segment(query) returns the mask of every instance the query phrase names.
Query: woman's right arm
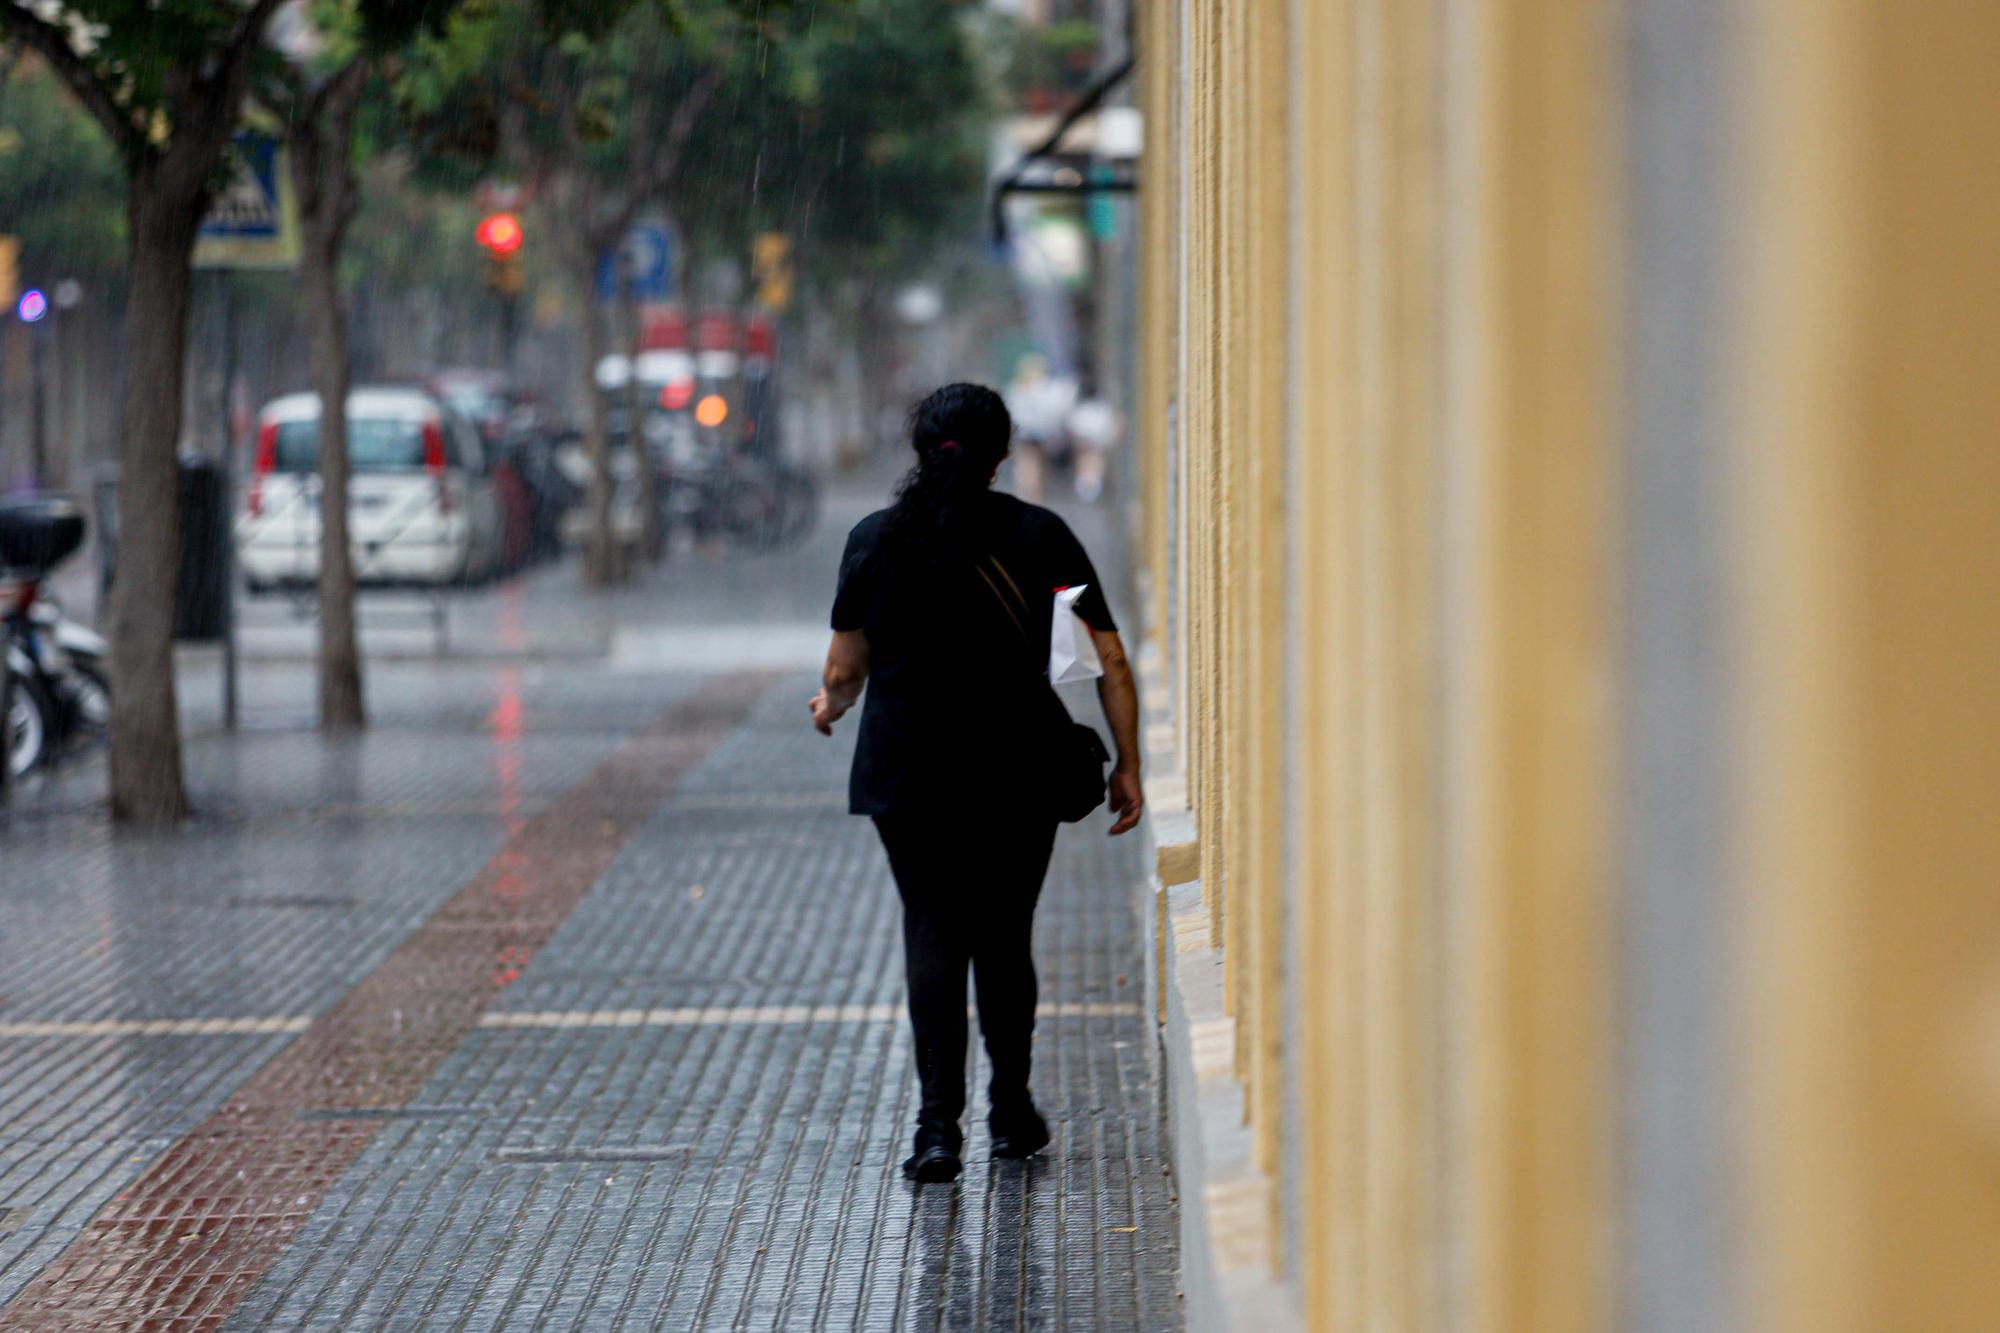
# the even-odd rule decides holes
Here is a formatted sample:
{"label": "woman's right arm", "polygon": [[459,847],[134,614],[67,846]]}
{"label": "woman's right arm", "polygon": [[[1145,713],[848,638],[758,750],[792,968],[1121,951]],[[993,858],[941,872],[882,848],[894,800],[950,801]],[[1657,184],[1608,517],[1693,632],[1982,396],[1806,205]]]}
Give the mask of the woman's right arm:
{"label": "woman's right arm", "polygon": [[1144,798],[1140,775],[1139,700],[1132,669],[1118,633],[1093,629],[1091,633],[1103,671],[1098,683],[1099,697],[1113,735],[1117,756],[1110,780],[1109,800],[1118,818],[1109,831],[1114,836],[1127,832],[1137,825],[1143,813]]}

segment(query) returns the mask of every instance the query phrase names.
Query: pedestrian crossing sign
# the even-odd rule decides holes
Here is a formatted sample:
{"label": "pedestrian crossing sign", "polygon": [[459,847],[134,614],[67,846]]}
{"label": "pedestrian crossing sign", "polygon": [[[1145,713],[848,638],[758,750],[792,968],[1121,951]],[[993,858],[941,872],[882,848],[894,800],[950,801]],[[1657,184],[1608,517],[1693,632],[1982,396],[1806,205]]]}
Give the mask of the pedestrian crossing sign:
{"label": "pedestrian crossing sign", "polygon": [[193,267],[224,269],[288,269],[296,267],[300,252],[297,212],[285,150],[278,136],[258,131],[244,131],[236,135],[229,158],[229,177],[216,195],[198,233],[193,259]]}

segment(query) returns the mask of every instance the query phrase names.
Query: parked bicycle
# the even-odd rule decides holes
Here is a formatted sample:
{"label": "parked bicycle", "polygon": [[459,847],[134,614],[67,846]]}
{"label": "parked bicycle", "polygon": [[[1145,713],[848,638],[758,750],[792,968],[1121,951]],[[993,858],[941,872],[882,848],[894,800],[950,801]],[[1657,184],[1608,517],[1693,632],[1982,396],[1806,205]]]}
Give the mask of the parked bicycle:
{"label": "parked bicycle", "polygon": [[672,467],[663,478],[668,525],[692,532],[698,540],[720,537],[760,552],[781,549],[804,539],[816,524],[819,508],[818,484],[810,472],[779,460],[755,458],[736,451],[719,452],[696,467]]}

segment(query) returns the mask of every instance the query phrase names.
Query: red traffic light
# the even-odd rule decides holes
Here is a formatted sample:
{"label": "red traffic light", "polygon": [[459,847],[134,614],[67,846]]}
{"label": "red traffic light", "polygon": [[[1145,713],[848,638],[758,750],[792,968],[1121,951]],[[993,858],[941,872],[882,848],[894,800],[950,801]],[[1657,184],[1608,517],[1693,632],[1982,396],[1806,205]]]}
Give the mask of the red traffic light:
{"label": "red traffic light", "polygon": [[492,254],[501,257],[509,256],[520,250],[524,240],[524,232],[516,215],[510,212],[497,212],[483,218],[475,230],[475,241]]}

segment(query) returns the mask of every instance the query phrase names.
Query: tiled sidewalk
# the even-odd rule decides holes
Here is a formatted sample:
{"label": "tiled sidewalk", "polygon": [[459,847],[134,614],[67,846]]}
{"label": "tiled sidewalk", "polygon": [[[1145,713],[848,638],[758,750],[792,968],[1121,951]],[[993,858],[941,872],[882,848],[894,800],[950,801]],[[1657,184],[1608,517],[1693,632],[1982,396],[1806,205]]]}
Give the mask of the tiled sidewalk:
{"label": "tiled sidewalk", "polygon": [[[1176,1328],[1175,1218],[1148,1065],[1129,845],[1080,828],[1064,832],[1037,929],[1045,1011],[1037,1040],[1037,1089],[1059,1131],[1051,1152],[1028,1165],[990,1161],[975,1118],[963,1183],[915,1191],[896,1174],[913,1108],[893,891],[870,826],[843,813],[847,739],[825,743],[804,727],[805,678],[700,678],[460,662],[377,673],[378,728],[338,745],[288,728],[198,737],[189,758],[203,818],[177,836],[111,837],[87,806],[88,772],[0,817],[0,1296],[0,1327],[130,1327],[179,1314],[204,1325],[297,1328]],[[260,1093],[299,1071],[335,1070],[275,1099]],[[219,1169],[246,1141],[260,1145],[253,1168]],[[591,855],[588,883],[554,884]]]}

